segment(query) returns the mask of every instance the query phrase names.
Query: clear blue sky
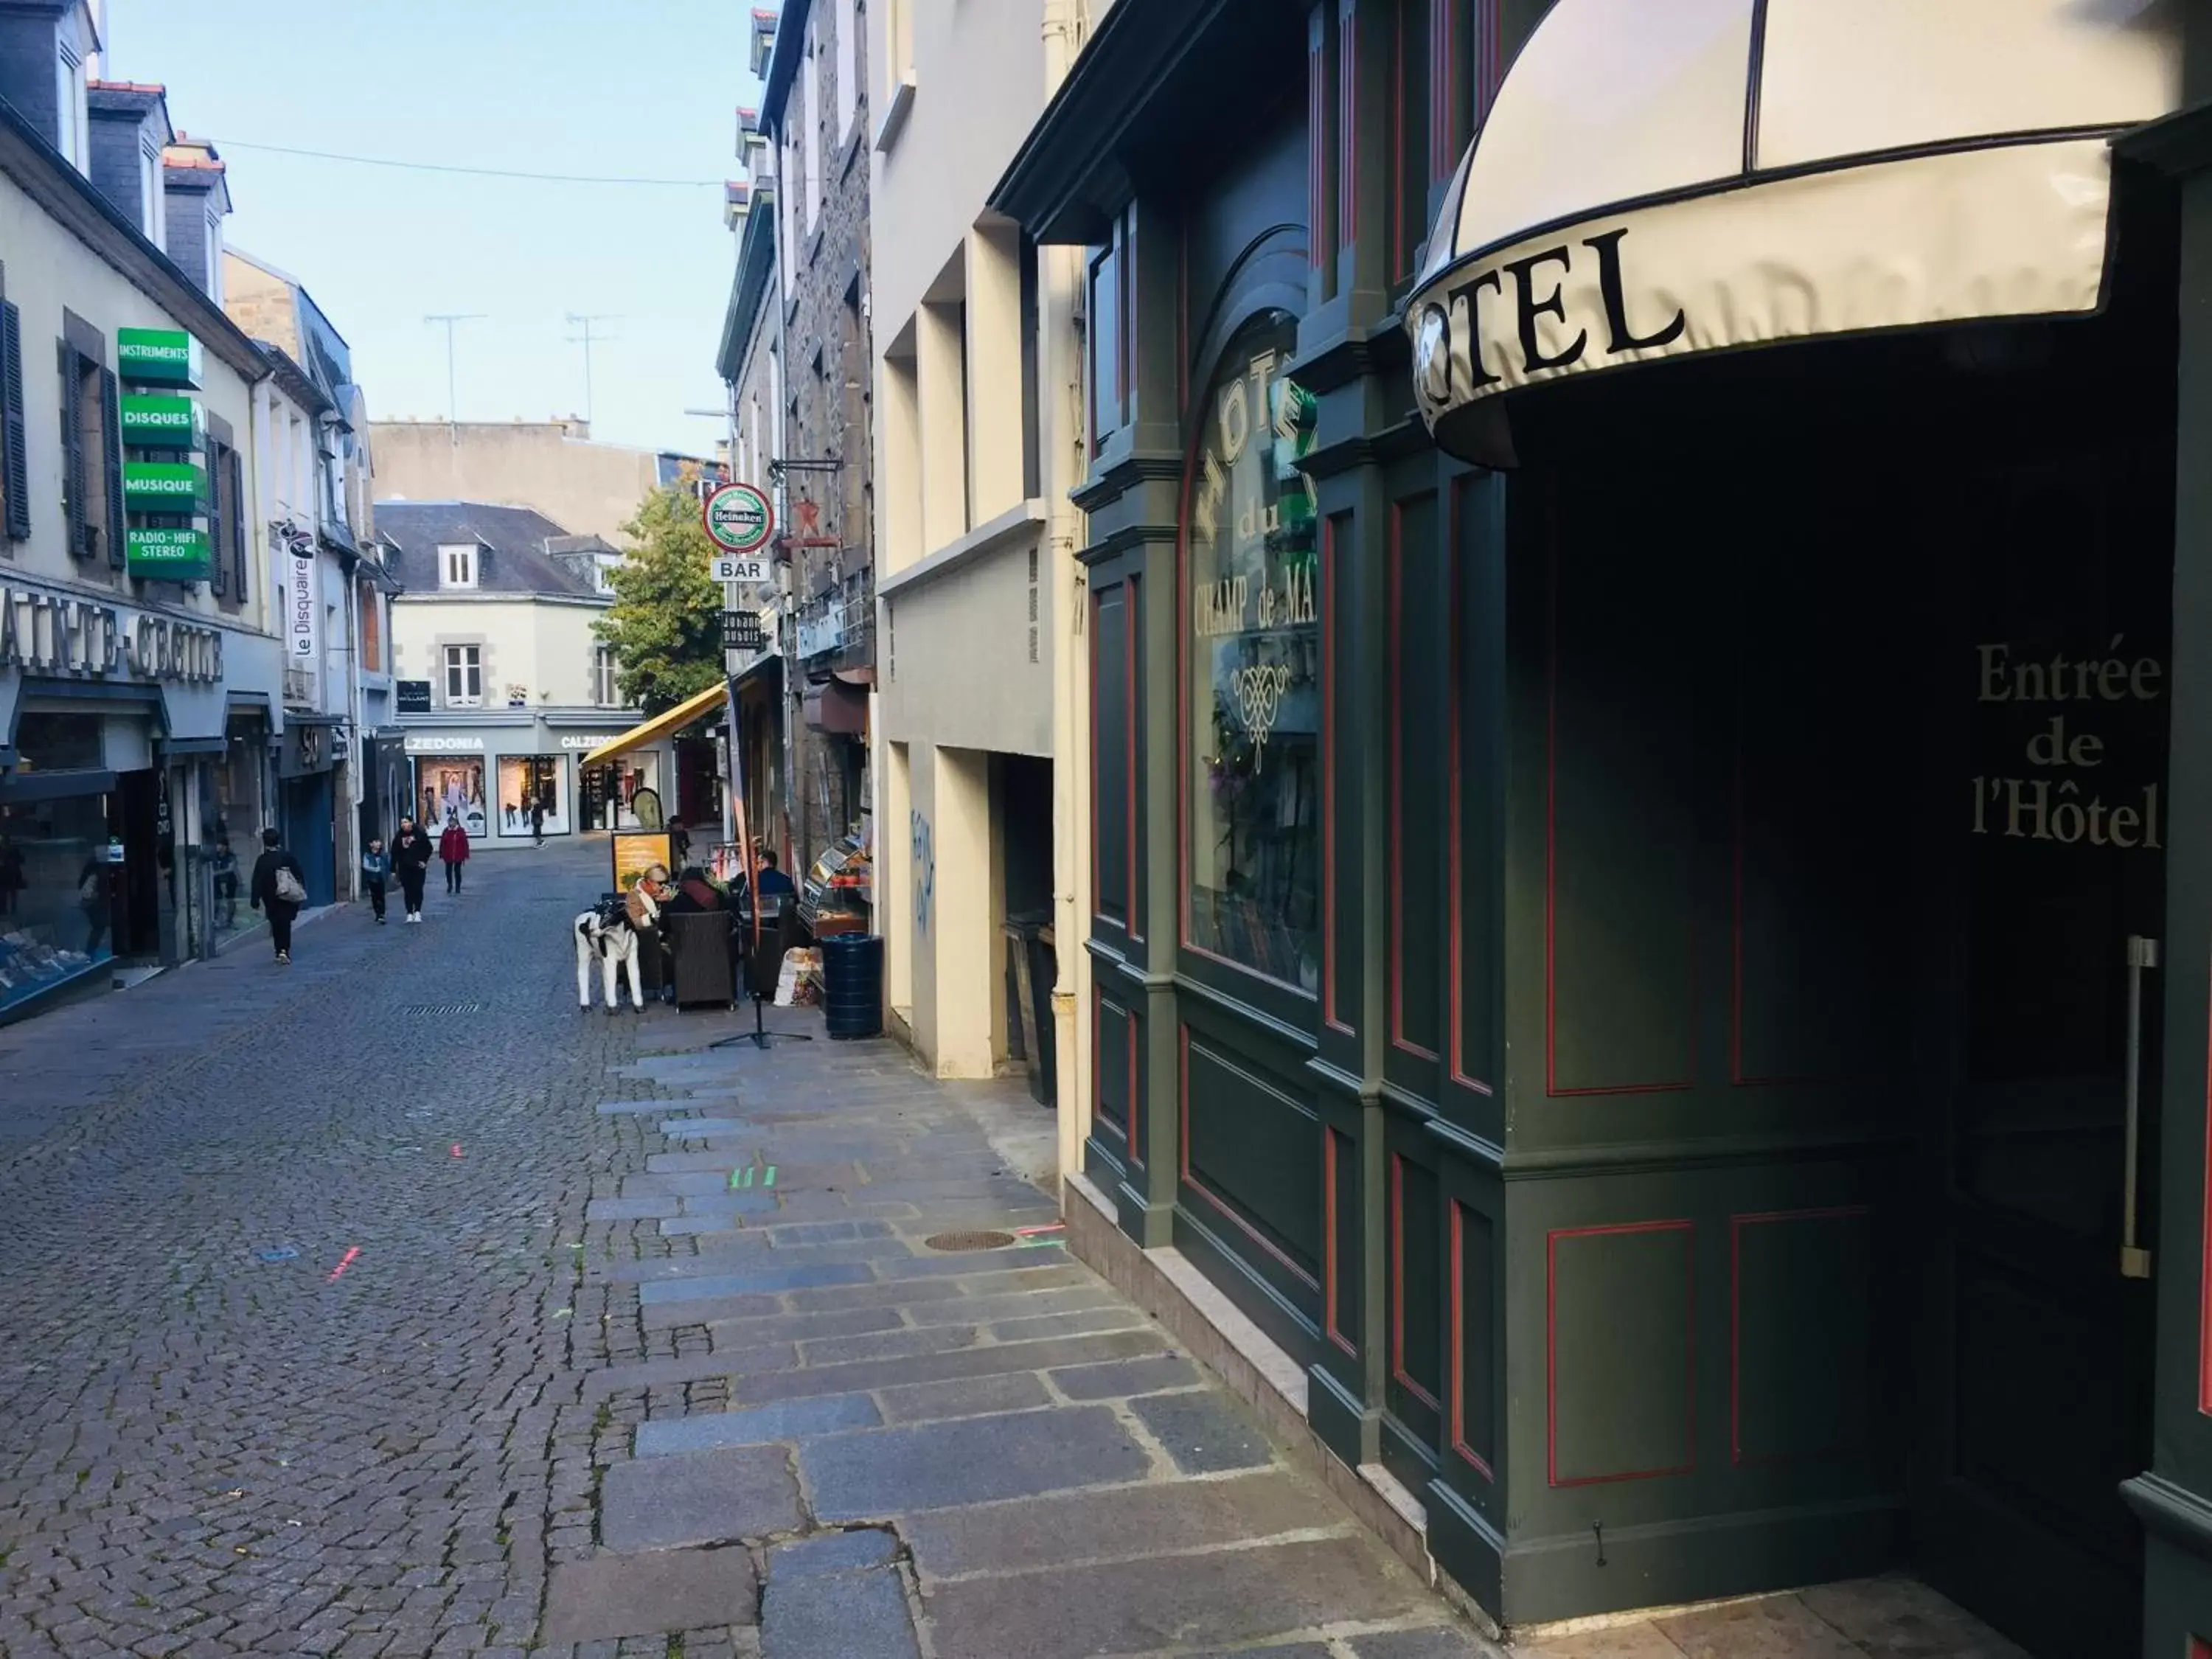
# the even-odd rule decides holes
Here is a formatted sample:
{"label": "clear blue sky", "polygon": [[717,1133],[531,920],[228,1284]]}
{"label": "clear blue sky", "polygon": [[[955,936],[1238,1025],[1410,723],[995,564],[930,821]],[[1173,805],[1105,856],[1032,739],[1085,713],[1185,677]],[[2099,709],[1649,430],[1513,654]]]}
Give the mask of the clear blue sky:
{"label": "clear blue sky", "polygon": [[227,239],[301,281],[348,341],[374,417],[442,417],[447,410],[445,329],[423,324],[425,313],[487,313],[457,326],[458,399],[462,419],[539,418],[585,411],[584,359],[565,313],[622,313],[593,327],[613,337],[593,349],[594,435],[611,441],[708,453],[723,425],[681,413],[722,401],[714,360],[735,257],[719,185],[678,188],[558,184],[423,173],[268,154],[247,143],[532,172],[716,181],[737,175],[734,108],[758,99],[748,70],[748,8],[734,0],[371,0],[303,5],[297,0],[110,0],[107,77],[164,82],[173,122],[222,148],[234,203]]}

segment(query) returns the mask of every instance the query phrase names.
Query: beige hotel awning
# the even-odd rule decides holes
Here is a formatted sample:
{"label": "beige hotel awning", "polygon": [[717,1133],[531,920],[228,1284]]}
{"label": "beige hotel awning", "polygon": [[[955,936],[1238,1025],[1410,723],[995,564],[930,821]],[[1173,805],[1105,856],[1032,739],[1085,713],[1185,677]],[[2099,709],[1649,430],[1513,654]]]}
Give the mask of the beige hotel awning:
{"label": "beige hotel awning", "polygon": [[1511,69],[1444,202],[1406,319],[1422,414],[1446,449],[1492,459],[1483,399],[1523,386],[1659,358],[1823,336],[1998,318],[2091,313],[2100,306],[2109,258],[2112,136],[2177,107],[2181,72],[2178,0],[1558,0]]}

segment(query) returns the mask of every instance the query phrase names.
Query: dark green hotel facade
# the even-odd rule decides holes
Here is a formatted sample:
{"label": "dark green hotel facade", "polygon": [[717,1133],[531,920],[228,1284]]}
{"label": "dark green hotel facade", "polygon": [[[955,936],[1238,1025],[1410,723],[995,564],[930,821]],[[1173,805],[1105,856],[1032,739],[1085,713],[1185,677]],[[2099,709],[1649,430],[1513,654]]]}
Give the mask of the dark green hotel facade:
{"label": "dark green hotel facade", "polygon": [[1137,1247],[1175,1246],[1307,1370],[1310,1422],[1346,1464],[1383,1466],[1419,1499],[1436,1562],[1505,1626],[1910,1568],[2042,1655],[2196,1655],[2212,1637],[2212,1357],[2206,1199],[2212,924],[2212,19],[2176,7],[1830,0],[1115,0],[994,198],[1036,238],[1090,251],[1085,646],[1091,665],[1093,1073],[1085,1173]]}

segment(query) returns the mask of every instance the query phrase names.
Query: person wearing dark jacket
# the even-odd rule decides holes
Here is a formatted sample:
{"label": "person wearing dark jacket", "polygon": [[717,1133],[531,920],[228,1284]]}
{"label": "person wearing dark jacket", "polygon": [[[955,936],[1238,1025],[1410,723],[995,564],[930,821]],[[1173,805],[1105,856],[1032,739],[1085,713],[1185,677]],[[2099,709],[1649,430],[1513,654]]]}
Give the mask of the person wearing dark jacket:
{"label": "person wearing dark jacket", "polygon": [[428,864],[433,857],[432,841],[410,817],[401,819],[398,836],[392,849],[392,867],[402,885],[407,923],[420,923]]}
{"label": "person wearing dark jacket", "polygon": [[364,888],[371,902],[376,923],[382,926],[386,921],[387,883],[391,872],[391,858],[380,837],[371,839],[362,861]]}
{"label": "person wearing dark jacket", "polygon": [[273,827],[263,830],[264,850],[258,859],[251,878],[250,902],[252,908],[264,911],[269,917],[276,963],[289,964],[293,924],[301,906],[301,900],[285,897],[278,890],[279,872],[289,872],[298,892],[305,894],[304,873],[295,856],[282,848],[280,832]]}

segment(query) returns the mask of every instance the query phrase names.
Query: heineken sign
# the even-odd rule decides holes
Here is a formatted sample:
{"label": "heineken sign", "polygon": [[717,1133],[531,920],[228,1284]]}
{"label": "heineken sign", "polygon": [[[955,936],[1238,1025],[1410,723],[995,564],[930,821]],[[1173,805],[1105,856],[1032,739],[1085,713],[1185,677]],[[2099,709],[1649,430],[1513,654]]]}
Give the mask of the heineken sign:
{"label": "heineken sign", "polygon": [[204,468],[187,464],[125,461],[123,471],[126,508],[138,512],[191,516],[210,511],[210,477]]}
{"label": "heineken sign", "polygon": [[198,342],[185,331],[125,328],[117,331],[118,376],[126,383],[153,384],[198,389],[203,380],[202,349]]}
{"label": "heineken sign", "polygon": [[210,535],[206,530],[138,527],[134,526],[126,531],[126,570],[129,576],[137,580],[187,582],[210,580],[213,573],[213,557]]}
{"label": "heineken sign", "polygon": [[198,451],[205,448],[205,422],[199,401],[186,395],[125,394],[119,398],[122,442],[130,447],[179,451]]}
{"label": "heineken sign", "polygon": [[722,484],[706,498],[702,509],[703,526],[717,547],[724,553],[742,556],[757,553],[768,545],[775,528],[774,511],[767,495],[757,486],[744,482]]}

